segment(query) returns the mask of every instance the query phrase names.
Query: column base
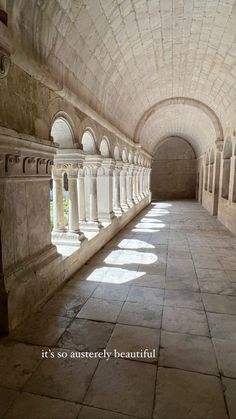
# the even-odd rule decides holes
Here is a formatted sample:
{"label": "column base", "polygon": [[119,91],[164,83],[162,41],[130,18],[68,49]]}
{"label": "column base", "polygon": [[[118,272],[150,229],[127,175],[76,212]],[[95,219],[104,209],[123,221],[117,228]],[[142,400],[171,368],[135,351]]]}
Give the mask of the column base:
{"label": "column base", "polygon": [[118,208],[114,208],[113,210],[116,217],[118,217],[122,215],[124,211],[123,211],[121,207],[116,207]]}
{"label": "column base", "polygon": [[125,204],[121,203],[121,207],[123,212],[127,212],[129,209],[130,208],[127,203],[123,203]]}
{"label": "column base", "polygon": [[98,218],[101,223],[103,224],[104,222],[106,223],[110,223],[116,216],[114,212],[113,211],[109,213],[102,213],[98,214]]}
{"label": "column base", "polygon": [[79,231],[71,232],[69,231],[65,232],[61,232],[53,231],[52,234],[52,242],[56,245],[81,247],[82,243],[87,240],[83,232]]}
{"label": "column base", "polygon": [[129,207],[132,208],[134,205],[134,201],[132,199],[127,201]]}
{"label": "column base", "polygon": [[81,227],[83,231],[88,232],[99,232],[103,227],[103,226],[100,221],[88,221],[84,223],[82,223]]}

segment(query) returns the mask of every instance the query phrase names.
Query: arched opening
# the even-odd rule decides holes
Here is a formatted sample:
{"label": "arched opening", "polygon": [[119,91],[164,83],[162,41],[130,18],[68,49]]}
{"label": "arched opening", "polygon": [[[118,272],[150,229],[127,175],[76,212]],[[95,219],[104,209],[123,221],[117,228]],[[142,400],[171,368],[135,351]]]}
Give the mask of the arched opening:
{"label": "arched opening", "polygon": [[122,158],[123,162],[127,162],[127,160],[128,158],[126,149],[125,148],[122,152]]}
{"label": "arched opening", "polygon": [[231,162],[232,152],[232,143],[231,139],[228,138],[226,141],[223,152],[223,160],[222,179],[222,198],[223,198],[227,200],[229,199],[229,195],[230,175]]}
{"label": "arched opening", "polygon": [[101,156],[105,157],[109,157],[110,155],[109,144],[107,139],[103,138],[101,141],[100,146],[100,152]]}
{"label": "arched opening", "polygon": [[157,148],[154,154],[152,169],[152,179],[151,177],[152,193],[153,199],[188,199],[195,198],[196,184],[196,162],[195,153],[192,147],[185,139],[178,137],[167,137]]}
{"label": "arched opening", "polygon": [[[66,150],[75,148],[74,134],[72,126],[72,122],[69,122],[69,117],[59,114],[59,116],[54,119],[51,130],[51,136],[54,142],[58,144],[60,150]],[[56,177],[57,179],[53,181],[58,182],[58,189],[57,194],[61,194],[63,202],[63,207],[62,211],[63,215],[63,224],[66,228],[68,225],[69,199],[68,184],[68,177],[66,172],[60,172],[62,173],[57,173]],[[50,184],[50,220],[52,229],[57,227],[54,224],[54,214],[59,209],[54,207],[58,204],[54,201],[55,194],[54,187],[55,187],[54,183],[51,179]]]}
{"label": "arched opening", "polygon": [[69,149],[74,148],[74,136],[72,127],[68,120],[65,117],[59,116],[54,121],[52,125],[51,132],[51,138],[52,136],[54,142],[58,144],[60,149]]}
{"label": "arched opening", "polygon": [[119,147],[116,145],[114,148],[114,159],[117,161],[121,159]]}
{"label": "arched opening", "polygon": [[83,147],[83,151],[84,151],[88,154],[96,154],[96,143],[95,138],[93,134],[90,130],[86,130],[83,134],[81,142]]}

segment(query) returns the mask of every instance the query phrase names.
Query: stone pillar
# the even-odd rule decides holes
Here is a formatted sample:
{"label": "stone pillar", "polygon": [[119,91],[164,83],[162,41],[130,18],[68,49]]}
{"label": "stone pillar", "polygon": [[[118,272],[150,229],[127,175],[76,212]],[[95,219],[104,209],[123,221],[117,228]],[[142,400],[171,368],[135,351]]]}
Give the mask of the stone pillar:
{"label": "stone pillar", "polygon": [[140,166],[137,167],[136,178],[136,186],[137,200],[140,201],[141,201],[142,198],[141,193],[141,170],[142,170]]}
{"label": "stone pillar", "polygon": [[113,210],[116,216],[120,216],[121,215],[123,211],[120,204],[120,174],[122,166],[122,164],[119,160],[118,162],[116,162],[114,171],[113,172]]}
{"label": "stone pillar", "polygon": [[69,210],[68,231],[69,233],[73,233],[74,240],[76,240],[76,234],[78,237],[78,241],[83,241],[85,238],[84,234],[80,232],[79,225],[79,216],[78,195],[77,181],[78,177],[78,168],[69,168],[68,173],[68,179],[69,201]]}
{"label": "stone pillar", "polygon": [[103,223],[110,223],[115,216],[113,209],[113,173],[115,166],[115,162],[112,158],[107,158],[103,160],[101,165],[98,170],[97,185],[97,193],[98,201],[97,199],[98,207],[98,219]]}
{"label": "stone pillar", "polygon": [[127,211],[129,207],[127,201],[127,179],[126,181],[127,175],[127,164],[123,162],[122,167],[120,174],[120,200],[121,208],[125,211]]}
{"label": "stone pillar", "polygon": [[140,192],[141,198],[144,198],[145,197],[144,188],[144,178],[145,168],[143,167],[141,167],[140,176]]}
{"label": "stone pillar", "polygon": [[134,165],[133,174],[133,199],[135,204],[139,202],[138,197],[137,182],[138,166],[136,165]]}
{"label": "stone pillar", "polygon": [[[51,292],[63,282],[64,276],[62,265],[62,256],[57,253],[57,249],[51,242],[50,207],[50,190],[51,170],[53,166],[53,159],[57,149],[52,145],[31,141],[23,134],[0,127],[0,216],[1,220],[0,229],[0,334],[5,333],[15,327],[34,311],[36,306]],[[57,178],[54,171],[54,188],[59,199],[60,194],[61,178]],[[62,227],[58,212],[56,222],[58,227]]]}
{"label": "stone pillar", "polygon": [[98,169],[101,165],[102,160],[100,156],[95,155],[85,156],[84,164],[85,172],[84,170],[85,178],[85,192],[86,214],[86,221],[85,230],[94,231],[98,231],[102,228],[102,224],[98,220],[98,216],[97,193],[97,175]]}
{"label": "stone pillar", "polygon": [[62,232],[65,230],[64,219],[63,196],[63,173],[54,167],[52,171],[53,183],[53,231],[56,232]]}
{"label": "stone pillar", "polygon": [[127,187],[128,185],[127,194],[127,202],[129,206],[129,207],[133,207],[134,203],[134,193],[133,189],[134,179],[134,166],[133,164],[129,164],[127,171]]}
{"label": "stone pillar", "polygon": [[149,168],[145,167],[144,178],[144,191],[146,197],[148,194],[148,169]]}
{"label": "stone pillar", "polygon": [[83,230],[83,226],[86,222],[86,214],[85,195],[85,186],[84,169],[82,168],[81,167],[78,171],[78,198],[79,216],[79,220],[80,226]]}
{"label": "stone pillar", "polygon": [[148,189],[148,193],[151,193],[151,187],[150,189],[151,183],[151,177],[152,169],[150,168],[148,168],[148,185],[147,183]]}

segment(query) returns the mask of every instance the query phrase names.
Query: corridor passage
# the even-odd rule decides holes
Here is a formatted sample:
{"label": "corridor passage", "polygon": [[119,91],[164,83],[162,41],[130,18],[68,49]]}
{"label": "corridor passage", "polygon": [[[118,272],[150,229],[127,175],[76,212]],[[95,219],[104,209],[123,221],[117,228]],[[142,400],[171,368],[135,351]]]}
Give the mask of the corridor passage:
{"label": "corridor passage", "polygon": [[[0,342],[0,416],[9,419],[109,419],[142,418],[171,419],[236,419],[236,238],[213,217],[194,201],[176,201],[151,204],[95,256],[61,289],[38,311]],[[94,354],[105,349],[113,354],[110,359],[78,358],[79,351]],[[133,359],[115,358],[115,350],[119,353],[137,353]],[[146,348],[151,358],[140,358]]]}

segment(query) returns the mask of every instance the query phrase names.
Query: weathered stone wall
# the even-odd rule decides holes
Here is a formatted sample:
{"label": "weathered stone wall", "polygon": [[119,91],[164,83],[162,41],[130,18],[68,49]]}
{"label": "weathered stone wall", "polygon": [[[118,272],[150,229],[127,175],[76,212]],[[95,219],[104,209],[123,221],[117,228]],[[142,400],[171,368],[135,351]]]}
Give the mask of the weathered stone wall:
{"label": "weathered stone wall", "polygon": [[190,145],[183,139],[176,137],[170,137],[161,144],[156,151],[154,158],[152,172],[152,181],[151,185],[153,199],[186,199],[195,198],[196,184],[196,163],[194,151]]}

